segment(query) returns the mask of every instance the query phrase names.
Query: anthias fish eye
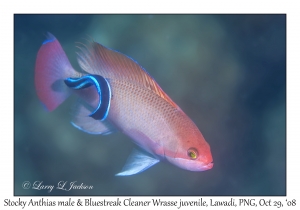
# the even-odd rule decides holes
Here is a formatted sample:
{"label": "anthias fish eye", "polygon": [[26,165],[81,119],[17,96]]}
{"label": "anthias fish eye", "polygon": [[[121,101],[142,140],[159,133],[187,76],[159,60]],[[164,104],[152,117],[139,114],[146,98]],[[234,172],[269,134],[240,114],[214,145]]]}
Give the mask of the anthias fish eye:
{"label": "anthias fish eye", "polygon": [[195,148],[192,148],[188,149],[187,153],[190,158],[192,159],[196,159],[198,157],[198,153],[196,149]]}

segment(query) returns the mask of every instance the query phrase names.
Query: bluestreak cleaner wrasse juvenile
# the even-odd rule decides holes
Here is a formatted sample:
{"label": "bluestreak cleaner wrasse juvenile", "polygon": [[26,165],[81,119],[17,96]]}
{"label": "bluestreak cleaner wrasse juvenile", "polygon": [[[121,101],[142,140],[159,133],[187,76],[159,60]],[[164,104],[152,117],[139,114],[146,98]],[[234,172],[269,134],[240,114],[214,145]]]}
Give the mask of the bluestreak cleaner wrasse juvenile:
{"label": "bluestreak cleaner wrasse juvenile", "polygon": [[78,95],[78,100],[72,113],[72,125],[80,130],[92,134],[110,134],[115,130],[119,130],[132,139],[141,149],[132,151],[122,171],[115,175],[124,176],[140,173],[162,160],[166,160],[180,168],[192,171],[203,171],[213,168],[212,158],[210,147],[195,124],[171,99],[160,87],[155,81],[139,64],[129,57],[116,51],[109,49],[94,41],[90,41],[86,44],[79,43],[78,62],[81,68],[81,72],[74,70],[60,44],[52,34],[48,33],[47,37],[38,52],[35,69],[35,85],[38,97],[50,112],[54,110],[73,93]]}

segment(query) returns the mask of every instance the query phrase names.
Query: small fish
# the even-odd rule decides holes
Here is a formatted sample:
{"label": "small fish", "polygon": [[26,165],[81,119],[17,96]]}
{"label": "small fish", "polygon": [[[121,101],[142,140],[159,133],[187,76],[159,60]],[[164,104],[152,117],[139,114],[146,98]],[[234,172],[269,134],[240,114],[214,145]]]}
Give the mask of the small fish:
{"label": "small fish", "polygon": [[78,95],[78,101],[73,107],[71,124],[78,129],[91,134],[99,134],[106,135],[118,130],[131,138],[140,148],[133,151],[127,160],[123,169],[117,176],[127,176],[142,172],[162,160],[166,160],[180,168],[192,171],[204,171],[213,168],[213,159],[211,154],[210,147],[195,124],[171,99],[160,87],[150,75],[135,61],[122,53],[109,49],[94,41],[90,41],[86,44],[79,43],[78,62],[82,70],[77,72],[71,65],[59,42],[52,34],[48,33],[47,38],[39,50],[37,56],[35,70],[35,85],[38,97],[50,112],[54,110],[73,93]]}

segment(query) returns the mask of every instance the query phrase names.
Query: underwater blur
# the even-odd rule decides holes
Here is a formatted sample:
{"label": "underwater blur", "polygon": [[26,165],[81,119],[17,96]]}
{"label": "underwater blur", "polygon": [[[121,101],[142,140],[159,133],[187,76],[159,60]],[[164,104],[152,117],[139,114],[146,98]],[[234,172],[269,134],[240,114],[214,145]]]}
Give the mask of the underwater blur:
{"label": "underwater blur", "polygon": [[[21,195],[286,195],[286,15],[20,15],[14,15],[14,195]],[[71,97],[52,112],[47,112],[39,100],[34,87],[34,72],[37,53],[46,37],[47,32],[53,33],[60,42],[74,69],[80,69],[76,57],[76,42],[83,42],[91,37],[105,46],[123,53],[134,59],[147,70],[160,86],[172,99],[195,123],[210,146],[213,157],[214,167],[207,171],[199,172],[187,171],[163,161],[139,174],[122,177],[115,176],[122,168],[131,152],[136,146],[129,137],[119,132],[108,135],[92,135],[82,132],[71,125],[71,109],[77,97]],[[74,189],[75,185],[85,189]]]}

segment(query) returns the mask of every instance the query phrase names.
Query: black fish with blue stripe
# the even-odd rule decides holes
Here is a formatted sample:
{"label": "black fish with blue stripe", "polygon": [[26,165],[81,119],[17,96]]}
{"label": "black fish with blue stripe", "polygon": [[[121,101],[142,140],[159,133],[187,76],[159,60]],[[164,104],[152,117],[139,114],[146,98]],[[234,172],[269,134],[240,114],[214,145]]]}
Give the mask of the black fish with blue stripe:
{"label": "black fish with blue stripe", "polygon": [[68,78],[64,80],[65,84],[70,88],[77,90],[87,88],[91,86],[95,86],[96,89],[99,96],[99,102],[97,107],[89,116],[97,120],[98,120],[102,121],[106,119],[109,111],[110,106],[111,94],[111,89],[108,81],[103,77],[99,75],[87,75],[80,78]]}

